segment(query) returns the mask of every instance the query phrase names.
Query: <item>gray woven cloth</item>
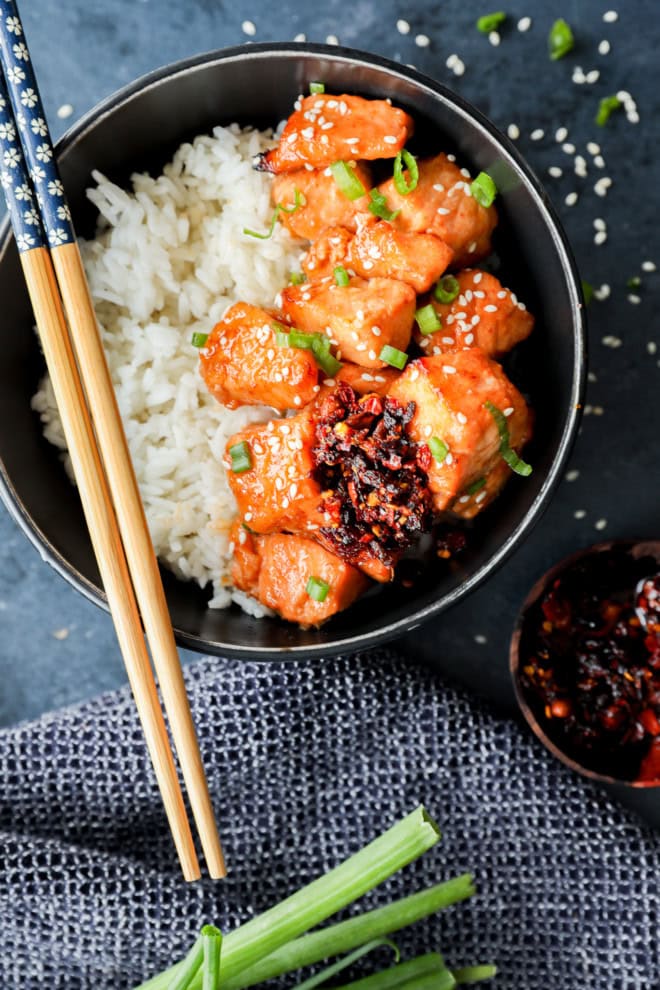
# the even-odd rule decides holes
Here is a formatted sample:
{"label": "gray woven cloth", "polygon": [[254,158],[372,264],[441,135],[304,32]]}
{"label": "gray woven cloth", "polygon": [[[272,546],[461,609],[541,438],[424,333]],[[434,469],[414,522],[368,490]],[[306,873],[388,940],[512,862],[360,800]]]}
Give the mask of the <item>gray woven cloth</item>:
{"label": "gray woven cloth", "polygon": [[441,946],[452,966],[476,960],[497,962],[501,971],[493,987],[503,990],[658,990],[660,979],[658,936],[659,838],[590,785],[556,765],[529,734],[390,653],[299,664],[241,664],[207,659],[188,670],[189,688],[231,872],[226,882],[186,885],[181,881],[130,695],[125,690],[0,733],[0,986],[6,990],[49,988],[123,990],[170,964],[188,946],[202,922],[213,921],[227,930],[341,860],[422,801],[443,827],[444,840],[422,859],[364,900],[371,905],[468,869],[477,874],[478,897],[410,930],[398,940],[405,954]]}

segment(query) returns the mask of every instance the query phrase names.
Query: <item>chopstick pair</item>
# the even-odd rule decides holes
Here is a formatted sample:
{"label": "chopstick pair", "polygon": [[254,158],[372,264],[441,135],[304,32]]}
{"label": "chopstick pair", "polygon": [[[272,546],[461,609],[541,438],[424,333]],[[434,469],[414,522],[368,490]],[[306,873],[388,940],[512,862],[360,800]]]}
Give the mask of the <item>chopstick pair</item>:
{"label": "chopstick pair", "polygon": [[0,175],[19,254],[97,562],[183,874],[188,881],[200,878],[200,869],[142,627],[143,622],[189,800],[210,876],[221,879],[227,873],[160,575],[128,449],[73,226],[15,0],[0,0]]}

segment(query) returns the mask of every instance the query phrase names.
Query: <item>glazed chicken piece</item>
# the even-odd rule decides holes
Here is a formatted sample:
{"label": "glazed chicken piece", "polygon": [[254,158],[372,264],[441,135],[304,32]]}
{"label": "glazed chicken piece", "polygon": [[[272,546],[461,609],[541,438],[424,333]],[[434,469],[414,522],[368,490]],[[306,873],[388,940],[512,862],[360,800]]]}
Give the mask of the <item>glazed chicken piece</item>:
{"label": "glazed chicken piece", "polygon": [[246,303],[240,302],[231,307],[220,322],[214,327],[200,353],[200,370],[210,392],[222,403],[232,409],[242,404],[269,405],[280,411],[303,406],[311,402],[318,390],[318,366],[310,350],[276,346],[276,319],[266,311]]}
{"label": "glazed chicken piece", "polygon": [[[232,569],[232,581],[236,587],[252,595],[287,621],[295,622],[303,627],[318,626],[336,613],[345,609],[368,587],[369,581],[361,572],[309,538],[281,533],[258,537],[246,531],[240,523],[233,528],[234,558]],[[325,596],[321,602],[311,595],[322,597],[325,590]]]}
{"label": "glazed chicken piece", "polygon": [[338,286],[332,278],[297,286],[288,286],[281,292],[281,308],[291,322],[305,331],[326,333],[338,349],[336,354],[365,368],[383,369],[387,364],[379,356],[384,346],[389,345],[404,352],[410,342],[416,304],[415,291],[399,280],[374,278],[368,281],[354,276],[347,286]]}
{"label": "glazed chicken piece", "polygon": [[288,119],[277,146],[260,157],[258,168],[278,174],[299,169],[308,164],[316,168],[324,168],[339,160],[359,159],[368,160],[393,158],[404,147],[414,128],[413,120],[408,114],[383,100],[371,100],[349,95],[333,96],[325,94],[312,94],[299,101],[299,106]]}
{"label": "glazed chicken piece", "polygon": [[[274,178],[271,190],[272,203],[290,207],[296,204],[295,194],[298,189],[300,205],[293,212],[280,212],[279,217],[280,221],[292,235],[309,240],[315,240],[327,227],[334,226],[355,230],[355,215],[367,210],[368,198],[364,196],[352,201],[343,194],[329,170],[303,170],[285,173]],[[371,185],[371,173],[369,167],[362,163],[355,163],[354,173],[367,191]]]}
{"label": "glazed chicken piece", "polygon": [[[248,427],[229,440],[224,461],[230,486],[236,500],[240,516],[256,533],[265,534],[283,530],[303,531],[315,525],[323,525],[324,519],[319,509],[321,490],[313,476],[314,466],[312,451],[314,444],[314,421],[310,407],[293,417]],[[248,451],[250,467],[239,473],[233,472],[230,449],[243,446]]]}
{"label": "glazed chicken piece", "polygon": [[498,358],[528,337],[534,327],[534,318],[509,290],[504,288],[496,277],[486,272],[468,269],[461,272],[456,276],[460,289],[458,296],[451,303],[443,304],[432,298],[431,302],[442,323],[441,329],[431,334],[423,335],[415,328],[415,337],[420,347],[430,355],[435,355],[457,347],[478,347],[491,357]]}
{"label": "glazed chicken piece", "polygon": [[452,260],[453,251],[435,236],[428,234],[413,234],[398,230],[390,223],[378,220],[370,214],[356,214],[357,233],[353,236],[345,229],[338,227],[329,228],[313,244],[302,262],[303,269],[310,280],[332,275],[335,268],[340,265],[359,276],[366,278],[380,277],[397,279],[409,285],[419,294],[429,290]]}
{"label": "glazed chicken piece", "polygon": [[486,208],[480,205],[470,193],[470,179],[467,170],[461,170],[446,154],[442,153],[433,158],[418,161],[419,177],[416,188],[407,195],[399,194],[392,178],[379,185],[380,192],[385,195],[388,209],[401,211],[393,222],[399,229],[415,233],[432,233],[447,244],[454,252],[452,263],[453,268],[461,268],[476,261],[490,253],[492,232],[498,220],[494,206]]}
{"label": "glazed chicken piece", "polygon": [[[504,415],[509,430],[511,447],[518,452],[532,434],[530,414],[523,396],[508,379],[499,365],[478,348],[454,351],[437,357],[426,357],[410,362],[388,393],[403,403],[415,402],[416,409],[408,430],[411,437],[419,443],[429,444],[433,453],[432,437],[447,447],[447,457],[433,458],[427,473],[436,511],[451,509],[466,518],[476,515],[495,497],[511,472],[501,457],[498,427],[494,417],[484,404],[489,402]],[[473,497],[469,494],[474,485]]]}

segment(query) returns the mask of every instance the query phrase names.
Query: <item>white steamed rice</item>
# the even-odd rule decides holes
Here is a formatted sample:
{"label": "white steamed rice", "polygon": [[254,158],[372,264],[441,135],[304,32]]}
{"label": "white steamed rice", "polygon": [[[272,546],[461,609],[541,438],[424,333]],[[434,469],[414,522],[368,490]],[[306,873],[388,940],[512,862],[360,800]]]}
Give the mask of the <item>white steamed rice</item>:
{"label": "white steamed rice", "polygon": [[[270,305],[291,271],[299,269],[300,247],[279,224],[270,240],[259,240],[243,234],[243,228],[267,229],[272,214],[269,177],[252,170],[252,157],[271,145],[270,134],[230,126],[181,146],[161,176],[133,175],[133,193],[126,192],[95,171],[96,187],[87,193],[101,214],[97,238],[81,246],[102,335],[156,551],[160,559],[179,576],[214,586],[210,607],[225,608],[233,600],[258,614],[251,599],[231,587],[229,530],[237,511],[221,459],[229,437],[250,423],[272,417],[273,411],[258,407],[224,408],[209,394],[198,370],[198,353],[191,343],[192,332],[208,333],[230,304],[242,299],[258,305]],[[45,437],[64,451],[66,447],[49,379],[45,378],[32,403],[43,421]]]}

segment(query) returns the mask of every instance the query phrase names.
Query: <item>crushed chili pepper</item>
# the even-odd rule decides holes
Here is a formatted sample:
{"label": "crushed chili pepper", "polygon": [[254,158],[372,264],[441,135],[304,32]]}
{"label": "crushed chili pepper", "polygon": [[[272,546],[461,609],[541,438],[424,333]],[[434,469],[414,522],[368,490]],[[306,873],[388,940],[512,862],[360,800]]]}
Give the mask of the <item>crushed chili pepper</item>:
{"label": "crushed chili pepper", "polygon": [[432,460],[428,445],[414,443],[407,434],[406,427],[414,415],[415,403],[404,405],[392,398],[369,395],[360,398],[348,384],[340,382],[336,389],[320,403],[313,454],[317,477],[324,493],[322,507],[333,521],[319,532],[337,555],[350,562],[367,553],[388,565],[393,564],[421,533],[430,530],[432,523],[432,496],[428,486],[427,471]]}
{"label": "crushed chili pepper", "polygon": [[614,547],[583,556],[560,574],[528,612],[523,623],[520,647],[522,685],[534,713],[557,746],[590,770],[626,780],[660,778],[660,670],[660,575],[657,561],[653,556],[635,557],[624,547]]}

